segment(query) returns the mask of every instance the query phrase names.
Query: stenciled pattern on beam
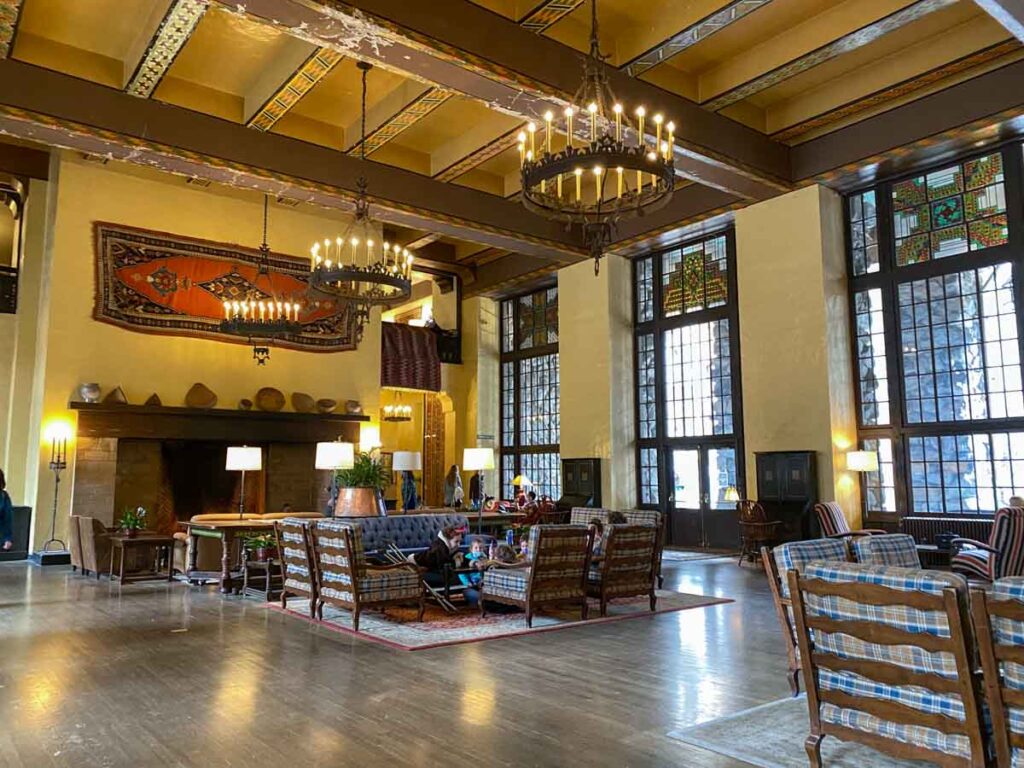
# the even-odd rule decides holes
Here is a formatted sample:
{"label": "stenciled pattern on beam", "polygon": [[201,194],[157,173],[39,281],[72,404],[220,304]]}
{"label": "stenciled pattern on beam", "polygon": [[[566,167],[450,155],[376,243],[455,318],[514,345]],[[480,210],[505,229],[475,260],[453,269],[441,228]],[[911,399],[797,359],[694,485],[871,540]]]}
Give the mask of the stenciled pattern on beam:
{"label": "stenciled pattern on beam", "polygon": [[474,152],[466,156],[434,175],[433,178],[442,181],[452,181],[481,164],[517,145],[519,132],[523,129],[520,125],[500,136]]}
{"label": "stenciled pattern on beam", "polygon": [[735,0],[727,6],[715,12],[680,32],[629,62],[622,69],[631,76],[636,77],[663,63],[677,54],[720,31],[754,11],[770,3],[773,0]]}
{"label": "stenciled pattern on beam", "polygon": [[24,0],[0,0],[0,58],[5,58],[9,55],[14,39]]}
{"label": "stenciled pattern on beam", "polygon": [[329,73],[344,57],[334,50],[320,47],[314,52],[247,122],[247,126],[266,132],[297,103],[300,99]]}
{"label": "stenciled pattern on beam", "polygon": [[523,28],[536,33],[541,33],[573,11],[581,5],[584,0],[546,0],[520,19],[519,23]]}
{"label": "stenciled pattern on beam", "polygon": [[[369,155],[430,113],[454,95],[454,92],[442,88],[434,87],[427,90],[403,108],[396,114],[371,133],[366,139],[366,155]],[[349,155],[360,155],[360,141],[348,151]]]}
{"label": "stenciled pattern on beam", "polygon": [[858,99],[772,134],[774,140],[786,142],[812,131],[838,122],[850,116],[894,101],[940,81],[1020,50],[1022,44],[1013,38],[973,53],[887,88]]}
{"label": "stenciled pattern on beam", "polygon": [[832,59],[863,47],[932,13],[953,5],[958,0],[919,0],[917,2],[766,73],[710,100],[702,103],[705,108],[716,111],[756,94]]}
{"label": "stenciled pattern on beam", "polygon": [[208,7],[206,0],[174,0],[142,57],[125,90],[129,94],[144,98],[151,96],[190,37]]}

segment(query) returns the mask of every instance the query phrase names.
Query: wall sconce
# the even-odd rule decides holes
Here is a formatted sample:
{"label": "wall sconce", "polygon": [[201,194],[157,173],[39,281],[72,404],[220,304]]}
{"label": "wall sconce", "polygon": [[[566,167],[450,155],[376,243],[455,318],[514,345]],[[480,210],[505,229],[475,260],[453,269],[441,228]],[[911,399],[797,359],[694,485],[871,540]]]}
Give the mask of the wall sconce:
{"label": "wall sconce", "polygon": [[870,472],[877,471],[879,467],[877,452],[873,451],[858,450],[854,451],[847,451],[846,456],[847,470],[855,472]]}

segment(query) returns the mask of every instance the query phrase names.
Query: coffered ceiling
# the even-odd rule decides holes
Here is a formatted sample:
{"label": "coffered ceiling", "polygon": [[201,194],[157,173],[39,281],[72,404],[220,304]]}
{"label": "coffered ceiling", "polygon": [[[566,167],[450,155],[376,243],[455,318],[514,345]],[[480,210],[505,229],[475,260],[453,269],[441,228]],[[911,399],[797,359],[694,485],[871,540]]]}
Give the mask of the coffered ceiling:
{"label": "coffered ceiling", "polygon": [[[195,132],[205,127],[198,116],[213,117],[247,131],[286,138],[317,149],[310,162],[360,153],[360,58],[376,64],[368,76],[367,154],[370,165],[390,167],[427,180],[423,211],[382,216],[400,240],[414,242],[436,259],[470,269],[489,292],[585,255],[577,242],[511,214],[519,184],[516,135],[527,120],[570,99],[581,74],[581,51],[588,49],[590,3],[573,0],[435,0],[423,3],[384,0],[0,0],[0,55],[31,68],[0,70],[0,77],[35,77],[36,68],[76,78],[59,86],[84,98],[90,83],[196,114]],[[955,86],[979,88],[985,75],[1012,66],[1024,56],[1022,46],[997,19],[1000,0],[653,0],[599,0],[600,36],[613,89],[623,101],[661,109],[680,125],[676,162],[681,192],[657,219],[622,229],[623,251],[679,236],[683,228],[807,182],[795,169],[814,167],[816,179],[839,184],[829,172],[871,157],[875,168],[884,169],[891,146],[876,128],[884,115],[915,120],[914,140],[957,128],[967,118],[1001,124],[1014,133],[1024,93],[999,94],[999,103],[943,120],[929,100]],[[43,107],[11,85],[9,124],[1,127],[22,138],[42,140],[41,124],[58,122],[70,136],[71,111]],[[109,115],[85,122],[116,144],[121,102],[112,98]],[[194,159],[199,147],[170,137],[168,141]],[[212,151],[222,161],[239,162],[229,150]],[[835,164],[821,167],[824,146]],[[28,119],[37,129],[10,130]],[[352,192],[337,182],[339,200]],[[466,189],[448,201],[451,187]],[[259,167],[281,174],[269,161]]]}

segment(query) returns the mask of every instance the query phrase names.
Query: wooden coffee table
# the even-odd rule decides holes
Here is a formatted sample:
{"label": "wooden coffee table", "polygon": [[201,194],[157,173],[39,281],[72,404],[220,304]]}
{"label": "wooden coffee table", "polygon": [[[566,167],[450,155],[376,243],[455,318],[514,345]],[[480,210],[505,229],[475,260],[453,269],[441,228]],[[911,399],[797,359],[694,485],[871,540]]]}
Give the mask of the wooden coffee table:
{"label": "wooden coffee table", "polygon": [[190,521],[178,524],[186,528],[190,538],[189,547],[189,561],[187,565],[187,575],[192,575],[196,570],[196,556],[199,537],[220,539],[222,548],[221,570],[219,576],[220,592],[225,595],[236,591],[231,565],[231,552],[233,539],[243,537],[247,534],[272,532],[274,528],[273,521],[243,520],[211,521]]}
{"label": "wooden coffee table", "polygon": [[141,548],[151,550],[154,557],[154,565],[161,549],[166,549],[167,565],[166,581],[173,581],[173,549],[175,540],[173,536],[146,532],[130,536],[122,533],[110,535],[111,548],[109,578],[113,581],[115,577],[114,568],[115,557],[119,556],[119,565],[116,577],[119,582],[123,583],[164,578],[164,574],[155,570],[125,574],[125,551],[132,548],[137,549]]}

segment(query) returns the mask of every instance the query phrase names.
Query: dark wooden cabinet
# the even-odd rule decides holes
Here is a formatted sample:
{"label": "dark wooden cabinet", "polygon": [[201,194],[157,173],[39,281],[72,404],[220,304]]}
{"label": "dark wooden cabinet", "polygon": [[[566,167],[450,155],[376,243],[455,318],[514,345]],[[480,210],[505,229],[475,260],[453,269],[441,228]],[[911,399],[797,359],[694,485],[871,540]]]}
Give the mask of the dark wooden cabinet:
{"label": "dark wooden cabinet", "polygon": [[811,451],[790,451],[786,452],[755,452],[757,497],[764,507],[770,519],[783,521],[783,539],[792,540],[814,537],[813,522],[810,518],[813,505],[817,500],[816,452]]}
{"label": "dark wooden cabinet", "polygon": [[600,459],[594,458],[583,459],[562,459],[561,465],[562,483],[562,496],[558,502],[558,507],[568,509],[574,506],[582,506],[601,507],[601,482]]}

